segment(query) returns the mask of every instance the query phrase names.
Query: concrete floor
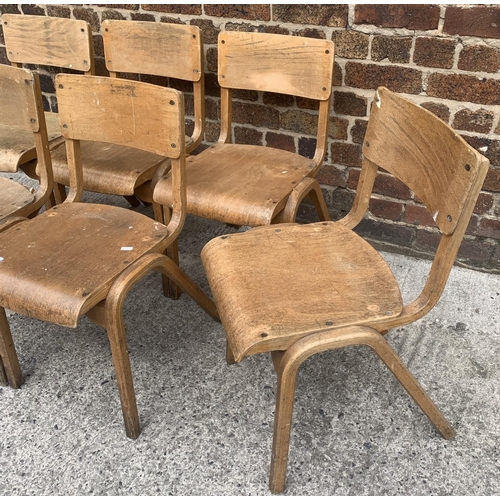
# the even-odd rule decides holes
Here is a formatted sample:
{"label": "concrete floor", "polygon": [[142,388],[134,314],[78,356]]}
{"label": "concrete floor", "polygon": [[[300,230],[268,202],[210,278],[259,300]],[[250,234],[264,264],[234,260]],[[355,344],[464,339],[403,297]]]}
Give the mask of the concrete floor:
{"label": "concrete floor", "polygon": [[[160,276],[151,273],[131,291],[125,303],[125,317],[136,393],[143,431],[135,442],[125,437],[111,355],[105,331],[84,318],[74,331],[14,314],[8,315],[26,381],[20,390],[0,387],[0,495],[267,495],[276,379],[268,354],[251,357],[234,366],[226,366],[224,330],[185,295],[175,302],[162,296]],[[311,357],[299,371],[286,491],[289,495],[496,495],[500,494],[500,326],[499,315],[500,277],[454,267],[441,301],[425,318],[410,326],[393,331],[386,337],[455,428],[458,435],[451,441],[444,440],[375,355],[366,347],[352,347]],[[224,225],[189,216],[180,240],[181,266],[205,291],[209,291],[199,256],[203,244],[216,235],[235,231]],[[414,298],[420,291],[430,263],[398,255],[384,254],[400,283],[406,300]]]}

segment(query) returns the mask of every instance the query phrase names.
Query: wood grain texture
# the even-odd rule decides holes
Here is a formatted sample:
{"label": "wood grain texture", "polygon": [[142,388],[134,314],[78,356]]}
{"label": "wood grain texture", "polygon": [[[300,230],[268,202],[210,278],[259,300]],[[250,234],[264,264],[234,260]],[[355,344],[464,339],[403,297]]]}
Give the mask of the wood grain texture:
{"label": "wood grain texture", "polygon": [[218,50],[218,64],[219,84],[223,87],[282,93],[320,100],[328,100],[331,92],[334,57],[334,44],[330,41],[301,37],[250,32],[226,32],[219,33]]}
{"label": "wood grain texture", "polygon": [[12,63],[35,64],[60,67],[86,72],[92,72],[93,66],[92,32],[88,23],[80,20],[51,17],[9,14],[5,14],[1,16],[7,56]]}
{"label": "wood grain texture", "polygon": [[[163,156],[133,148],[99,142],[81,141],[81,151],[83,167],[83,185],[85,190],[95,192],[118,195],[133,195],[136,188],[151,179],[160,165],[168,160]],[[69,186],[69,175],[66,149],[63,145],[52,151],[52,163],[55,183]]]}
{"label": "wood grain texture", "polygon": [[[36,151],[32,132],[8,125],[0,124],[0,171],[13,173],[17,171],[19,166],[36,159]],[[59,118],[56,113],[46,112],[45,116],[48,138],[50,145],[60,144],[61,133],[60,128]]]}
{"label": "wood grain texture", "polygon": [[37,218],[16,225],[0,234],[0,255],[3,259],[0,271],[0,305],[22,314],[65,326],[75,327],[79,316],[106,296],[110,286],[119,274],[135,260],[145,254],[160,249],[168,233],[164,226],[140,214],[116,207],[90,204],[66,203],[41,214]]}
{"label": "wood grain texture", "polygon": [[0,220],[8,216],[33,202],[35,198],[34,194],[32,193],[25,187],[12,180],[0,177]]}
{"label": "wood grain texture", "polygon": [[285,350],[301,337],[316,331],[356,324],[375,324],[390,317],[398,316],[402,309],[401,295],[393,274],[381,256],[364,240],[346,227],[332,222],[310,224],[263,227],[246,233],[220,237],[213,240],[204,247],[202,257],[208,278],[231,349],[237,362],[247,355],[274,350]]}
{"label": "wood grain texture", "polygon": [[460,135],[439,119],[432,119],[432,126],[429,126],[429,117],[434,118],[430,112],[417,106],[408,106],[406,101],[384,88],[380,88],[377,92],[363,146],[363,153],[366,158],[394,175],[403,182],[423,201],[441,230],[445,234],[450,234],[454,231],[463,206],[476,177],[480,154],[468,145]]}
{"label": "wood grain texture", "polygon": [[143,21],[105,20],[102,25],[106,67],[109,71],[129,73],[137,73],[176,78],[193,82],[201,79],[203,71],[203,47],[202,32],[197,26],[181,25],[166,23],[154,23]]}
{"label": "wood grain texture", "polygon": [[[258,146],[246,145],[218,144],[198,155],[187,158],[186,163],[187,201],[187,211],[191,214],[234,224],[255,226],[269,224],[276,213],[283,209],[287,198],[294,188],[311,170],[313,165],[311,160],[286,151]],[[154,194],[155,202],[169,206],[171,203],[171,192],[170,178],[166,177],[158,182]]]}
{"label": "wood grain texture", "polygon": [[[149,84],[136,85],[139,82],[110,78],[59,74],[56,78],[56,87],[62,134],[65,139],[107,142],[119,145],[133,147],[171,158],[179,158],[184,150],[184,130],[178,131],[179,117],[185,118],[182,92]],[[142,124],[151,122],[152,126],[142,129]],[[147,94],[148,99],[142,98]]]}

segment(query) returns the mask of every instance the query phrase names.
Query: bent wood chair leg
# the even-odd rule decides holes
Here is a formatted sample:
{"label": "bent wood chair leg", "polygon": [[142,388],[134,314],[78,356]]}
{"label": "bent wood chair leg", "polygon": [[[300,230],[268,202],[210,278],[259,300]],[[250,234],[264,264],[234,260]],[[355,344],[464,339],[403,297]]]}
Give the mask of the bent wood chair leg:
{"label": "bent wood chair leg", "polygon": [[[162,280],[163,292],[165,296],[175,300],[180,298],[182,291],[176,284],[169,279],[167,275],[162,274]],[[166,225],[170,222],[171,212],[168,207],[164,207],[158,204],[154,203],[157,207],[154,210],[156,220]],[[166,249],[165,254],[179,267],[178,243],[177,239]]]}
{"label": "bent wood chair leg", "polygon": [[286,205],[280,218],[280,222],[286,223],[295,222],[300,203],[307,197],[308,197],[312,200],[319,217],[319,221],[327,221],[331,220],[321,189],[317,181],[312,178],[306,177],[293,189],[287,201]]}
{"label": "bent wood chair leg", "polygon": [[289,447],[296,379],[298,369],[304,360],[317,353],[356,344],[368,345],[375,351],[444,437],[448,439],[454,436],[453,429],[397,355],[377,331],[367,327],[348,327],[337,330],[331,330],[317,334],[313,334],[303,338],[294,344],[282,355],[278,353],[272,353],[273,361],[277,367],[278,381],[270,477],[270,488],[273,493],[278,493],[284,490]]}
{"label": "bent wood chair leg", "polygon": [[140,206],[141,202],[139,198],[134,195],[127,195],[123,198],[134,208]]}
{"label": "bent wood chair leg", "polygon": [[5,309],[0,307],[0,368],[3,372],[6,380],[11,387],[18,388],[22,385],[24,381],[11,334],[10,327],[6,316]]}
{"label": "bent wood chair leg", "polygon": [[64,202],[66,199],[67,195],[66,191],[66,187],[62,184],[54,183],[53,188],[55,199],[56,204],[60,204]]}
{"label": "bent wood chair leg", "polygon": [[5,370],[1,356],[0,357],[0,385],[5,386],[9,385],[8,384],[7,376],[6,375]]}

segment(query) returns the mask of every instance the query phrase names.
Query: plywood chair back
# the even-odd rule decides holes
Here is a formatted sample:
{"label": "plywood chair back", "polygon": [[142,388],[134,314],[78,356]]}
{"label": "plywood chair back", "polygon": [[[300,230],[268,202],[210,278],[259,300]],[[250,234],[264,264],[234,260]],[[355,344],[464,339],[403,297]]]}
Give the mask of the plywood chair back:
{"label": "plywood chair back", "polygon": [[89,24],[84,21],[72,19],[27,15],[6,14],[2,15],[2,24],[8,60],[14,65],[33,64],[57,67],[81,71],[87,74],[94,74],[94,57],[92,45],[92,34]]}
{"label": "plywood chair back", "polygon": [[196,26],[181,25],[166,23],[157,23],[138,21],[105,20],[102,24],[102,28],[106,66],[112,77],[118,77],[122,73],[137,73],[177,79],[192,82],[194,97],[194,119],[195,123],[192,140],[187,146],[187,150],[191,151],[196,148],[203,138],[204,122],[204,60],[202,31]]}
{"label": "plywood chair back", "polygon": [[443,235],[436,253],[426,286],[418,298],[404,308],[402,315],[408,323],[422,316],[435,305],[441,294],[463,238],[489,166],[489,161],[467,143],[451,128],[428,111],[382,87],[377,90],[363,146],[364,160],[356,195],[352,210],[341,222],[352,228],[359,222],[366,212],[378,168],[383,168],[407,185],[426,206]]}
{"label": "plywood chair back", "polygon": [[[104,142],[136,148],[163,156],[171,160],[175,197],[170,231],[180,232],[185,216],[185,193],[184,170],[185,139],[184,134],[184,99],[182,93],[175,90],[144,83],[139,86],[132,82],[112,78],[86,77],[59,74],[56,78],[57,94],[62,133],[65,140],[70,174],[70,190],[67,201],[72,202],[81,200],[83,192],[83,177],[80,152],[80,141]],[[92,102],[84,98],[89,95],[94,95]],[[123,100],[124,95],[130,98]]]}
{"label": "plywood chair back", "polygon": [[230,142],[231,138],[232,90],[240,89],[279,93],[311,99],[319,101],[319,111],[316,149],[313,161],[314,166],[309,176],[314,176],[319,169],[326,151],[333,76],[334,56],[334,44],[330,41],[290,36],[249,32],[227,32],[219,33],[218,46],[218,80],[221,87],[221,130],[219,142]]}
{"label": "plywood chair back", "polygon": [[[20,67],[24,64],[31,64],[81,71],[87,74],[94,74],[94,58],[91,29],[88,23],[80,20],[15,14],[3,14],[1,20],[7,56],[13,66]],[[8,130],[2,129],[0,135],[0,157],[2,161],[2,171],[16,171],[20,166],[31,178],[39,178],[36,169],[36,151],[31,141],[31,137],[25,134],[12,135]],[[45,117],[49,142],[51,150],[62,143],[57,113],[46,112]]]}
{"label": "plywood chair back", "polygon": [[37,191],[33,194],[25,188],[14,182],[4,178],[0,178],[1,191],[0,202],[0,220],[8,216],[27,216],[37,212],[40,207],[47,201],[52,190],[53,181],[44,112],[38,75],[24,69],[4,65],[0,65],[0,123],[12,130],[32,134],[37,155],[39,159],[40,183]]}

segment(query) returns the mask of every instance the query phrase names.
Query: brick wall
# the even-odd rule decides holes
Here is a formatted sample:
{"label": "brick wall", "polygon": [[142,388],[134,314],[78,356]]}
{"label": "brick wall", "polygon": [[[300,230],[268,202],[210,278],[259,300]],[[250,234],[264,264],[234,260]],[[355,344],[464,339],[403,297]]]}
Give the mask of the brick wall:
{"label": "brick wall", "polygon": [[[219,127],[219,89],[217,83],[217,36],[220,31],[229,30],[255,31],[331,39],[336,43],[334,95],[328,152],[319,176],[333,219],[342,216],[351,206],[361,164],[361,146],[375,88],[381,84],[402,94],[434,113],[457,130],[467,141],[490,159],[491,167],[459,254],[459,264],[500,273],[500,6],[422,5],[215,5],[195,4],[31,5],[0,5],[0,13],[9,12],[86,19],[93,27],[98,74],[106,74],[99,23],[106,19],[125,19],[194,24],[203,29],[206,54],[206,102],[207,122],[204,148],[217,139]],[[240,143],[263,144],[311,156],[314,152],[315,134],[312,118],[317,112],[310,101],[279,95],[240,91],[234,106],[234,135]],[[380,248],[417,255],[432,255],[439,238],[431,216],[409,190],[386,173],[379,173],[368,212],[358,231]],[[56,109],[52,74],[44,72],[42,82],[46,108]],[[313,220],[314,211],[305,204],[300,213],[303,220]],[[186,92],[188,115],[192,114],[189,86],[177,85]],[[0,63],[8,63],[2,37],[0,32]]]}

